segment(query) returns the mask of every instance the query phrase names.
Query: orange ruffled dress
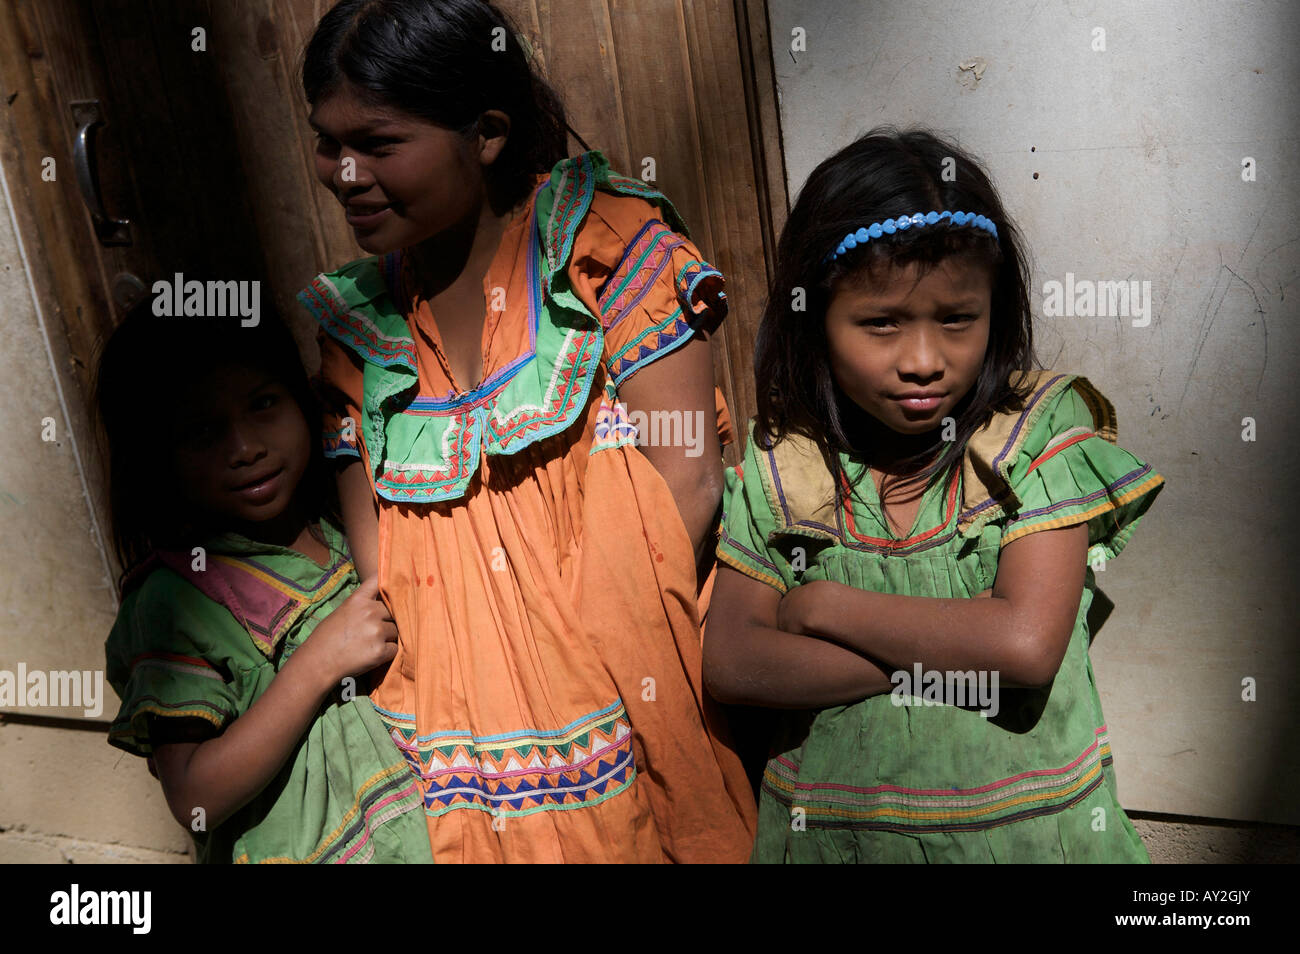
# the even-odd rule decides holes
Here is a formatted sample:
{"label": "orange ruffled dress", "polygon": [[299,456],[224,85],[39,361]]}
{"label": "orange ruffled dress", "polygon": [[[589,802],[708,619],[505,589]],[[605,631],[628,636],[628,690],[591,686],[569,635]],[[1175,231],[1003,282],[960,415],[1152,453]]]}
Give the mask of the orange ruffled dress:
{"label": "orange ruffled dress", "polygon": [[716,707],[704,694],[693,547],[665,482],[635,446],[636,428],[617,398],[621,383],[726,314],[720,273],[701,260],[668,200],[641,182],[612,174],[599,152],[559,162],[508,227],[485,277],[484,380],[472,392],[456,392],[428,304],[408,295],[401,253],[364,259],[319,277],[299,296],[320,322],[321,383],[342,397],[326,423],[326,455],[362,459],[378,501],[380,590],[399,628],[398,654],[370,697],[420,782],[434,858],[440,862],[743,862],[751,850],[755,819],[754,798]]}

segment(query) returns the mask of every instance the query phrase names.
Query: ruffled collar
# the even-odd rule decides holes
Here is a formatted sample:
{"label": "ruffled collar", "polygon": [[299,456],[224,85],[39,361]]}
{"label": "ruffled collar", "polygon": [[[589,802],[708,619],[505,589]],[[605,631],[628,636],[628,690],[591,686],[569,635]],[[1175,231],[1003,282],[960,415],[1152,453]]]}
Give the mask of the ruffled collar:
{"label": "ruffled collar", "polygon": [[414,342],[408,320],[394,301],[401,268],[400,255],[366,258],[319,276],[298,296],[326,332],[364,361],[363,437],[370,456],[374,485],[379,497],[400,503],[439,503],[464,497],[483,454],[512,454],[567,429],[583,417],[603,355],[603,326],[572,290],[567,269],[577,235],[597,189],[638,196],[659,205],[672,227],[685,229],[668,200],[643,183],[613,174],[599,151],[558,162],[535,195],[527,241],[529,348],[467,393],[436,395],[420,394]]}
{"label": "ruffled collar", "polygon": [[316,604],[332,596],[355,570],[344,532],[323,516],[319,523],[331,555],[328,565],[322,566],[298,550],[254,540],[231,531],[213,535],[202,541],[202,563],[195,567],[199,557],[191,551],[157,549],[124,582],[123,595],[140,585],[157,566],[166,566],[230,612],[249,635],[259,652],[272,659],[287,632]]}
{"label": "ruffled collar", "polygon": [[[989,421],[969,439],[961,463],[961,490],[957,529],[964,537],[976,536],[986,524],[1018,509],[1019,503],[1011,487],[1010,472],[1026,439],[1054,398],[1073,385],[1091,409],[1097,435],[1113,443],[1117,440],[1115,411],[1110,402],[1083,377],[1049,370],[1017,372],[1013,377],[1017,384],[1028,384],[1030,394],[1022,411],[994,413]],[[812,439],[792,434],[770,450],[755,449],[767,501],[779,525],[774,534],[804,535],[816,538],[844,540],[846,533],[831,478],[817,444]],[[951,505],[956,503],[956,494],[946,503],[945,523],[951,519]]]}

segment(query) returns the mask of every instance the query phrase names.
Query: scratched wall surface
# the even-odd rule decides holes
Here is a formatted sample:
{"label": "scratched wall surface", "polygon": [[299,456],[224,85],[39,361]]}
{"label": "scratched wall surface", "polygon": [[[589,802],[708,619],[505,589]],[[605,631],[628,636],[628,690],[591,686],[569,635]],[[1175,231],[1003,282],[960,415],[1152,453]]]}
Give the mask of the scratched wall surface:
{"label": "scratched wall surface", "polygon": [[[1296,391],[1300,254],[1300,154],[1297,150],[1300,7],[1282,2],[1027,3],[857,2],[770,0],[771,33],[791,196],[818,162],[876,124],[931,125],[984,159],[1032,250],[1037,351],[1043,366],[1084,374],[1117,405],[1120,445],[1152,463],[1169,483],[1126,550],[1097,579],[1116,608],[1093,642],[1094,666],[1113,740],[1122,803],[1131,809],[1228,819],[1300,823],[1300,711],[1294,534],[1300,429]],[[1043,287],[1071,273],[1078,279],[1151,281],[1150,325],[1134,328],[1133,318],[1046,317]],[[1244,157],[1255,159],[1255,182],[1242,181]],[[1256,702],[1242,700],[1246,678],[1255,679]],[[1255,421],[1255,441],[1243,441],[1243,418]],[[804,30],[806,51],[791,51],[797,28]],[[1095,50],[1097,27],[1104,29],[1105,50]]]}

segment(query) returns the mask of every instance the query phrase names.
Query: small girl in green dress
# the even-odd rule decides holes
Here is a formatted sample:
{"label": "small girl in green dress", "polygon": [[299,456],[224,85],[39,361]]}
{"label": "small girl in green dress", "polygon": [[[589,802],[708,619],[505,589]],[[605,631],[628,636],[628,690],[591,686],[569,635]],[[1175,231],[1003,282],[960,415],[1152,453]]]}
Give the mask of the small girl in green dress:
{"label": "small girl in green dress", "polygon": [[955,146],[924,131],[875,130],[822,163],[808,179],[779,239],[777,278],[758,333],[755,366],[760,395],[743,464],[729,472],[717,580],[704,647],[705,684],[723,702],[783,709],[761,785],[758,834],[752,860],[765,862],[1148,862],[1144,847],[1117,800],[1109,741],[1088,655],[1096,570],[1120,552],[1164,482],[1149,465],[1116,446],[1115,409],[1083,376],[1030,369],[1033,356],[1027,270],[1018,234],[981,166]]}
{"label": "small girl in green dress", "polygon": [[271,315],[246,328],[235,318],[154,318],[147,304],[128,317],[106,344],[97,375],[96,400],[110,450],[110,501],[115,545],[123,567],[122,604],[106,645],[107,677],[123,703],[109,733],[110,744],[148,759],[175,818],[192,832],[199,862],[432,862],[418,786],[356,678],[394,658],[397,631],[371,581],[359,585],[330,493],[333,482],[319,448],[319,412],[290,332]]}

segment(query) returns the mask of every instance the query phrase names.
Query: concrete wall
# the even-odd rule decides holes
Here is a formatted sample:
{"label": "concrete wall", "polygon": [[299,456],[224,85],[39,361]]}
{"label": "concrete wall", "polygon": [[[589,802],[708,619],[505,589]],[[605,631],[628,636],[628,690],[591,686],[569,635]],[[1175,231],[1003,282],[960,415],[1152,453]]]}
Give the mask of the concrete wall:
{"label": "concrete wall", "polygon": [[[1296,151],[1299,8],[1284,2],[996,3],[769,0],[770,24],[791,196],[818,162],[876,124],[930,125],[984,160],[1033,252],[1037,350],[1044,366],[1086,375],[1118,408],[1119,444],[1155,465],[1168,485],[1125,552],[1097,578],[1116,608],[1094,643],[1093,659],[1113,742],[1122,804],[1152,814],[1140,827],[1169,859],[1203,860],[1254,838],[1233,827],[1213,832],[1207,818],[1296,825],[1300,820],[1299,700],[1292,689],[1300,664],[1293,602],[1297,563],[1290,544],[1300,421],[1295,388],[1300,156]],[[1154,307],[1147,328],[1124,318],[1045,317],[1042,286],[1069,273],[1084,279],[1151,281]],[[1264,840],[1297,856],[1293,829],[1270,829]],[[1243,441],[1243,417],[1255,419],[1256,440]],[[1243,181],[1243,157],[1255,160],[1255,181]],[[1245,679],[1255,680],[1255,702],[1242,699]]]}

